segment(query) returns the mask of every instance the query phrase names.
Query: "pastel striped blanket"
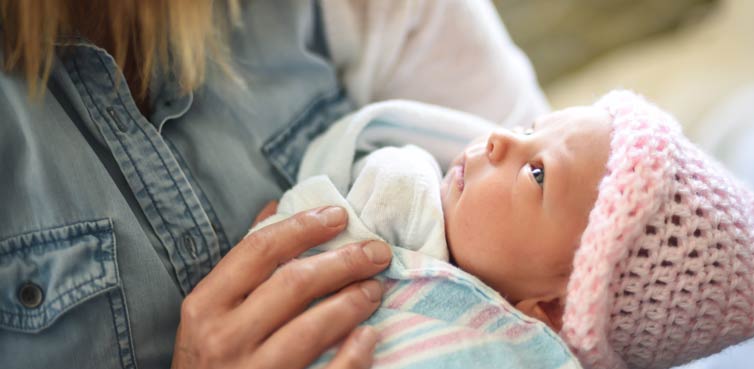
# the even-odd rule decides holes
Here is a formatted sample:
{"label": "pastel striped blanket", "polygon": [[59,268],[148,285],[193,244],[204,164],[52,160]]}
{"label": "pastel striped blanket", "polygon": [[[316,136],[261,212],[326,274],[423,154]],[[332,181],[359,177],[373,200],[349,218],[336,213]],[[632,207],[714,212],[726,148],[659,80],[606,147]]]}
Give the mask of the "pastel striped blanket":
{"label": "pastel striped blanket", "polygon": [[[316,176],[304,181],[287,192],[280,201],[277,214],[257,225],[256,229],[290,216],[298,211],[328,204],[341,206],[350,214],[347,228],[334,239],[303,255],[304,257],[353,242],[371,239],[381,239],[391,244],[393,252],[392,264],[376,278],[383,280],[387,290],[380,307],[364,324],[374,326],[382,337],[376,349],[374,368],[446,368],[569,369],[581,368],[578,362],[558,335],[542,323],[519,312],[496,292],[473,276],[447,262],[423,253],[396,246],[390,237],[382,237],[370,231],[353,207],[338,191],[326,176]],[[322,355],[310,368],[321,368],[333,357],[334,349]]]}
{"label": "pastel striped blanket", "polygon": [[[373,368],[491,368],[520,369],[524,368],[561,369],[581,368],[577,360],[569,351],[557,334],[541,323],[521,314],[495,292],[470,275],[447,263],[410,250],[395,247],[393,263],[380,277],[388,287],[382,305],[365,324],[375,327],[381,335],[381,340],[376,349]],[[331,350],[323,355],[311,368],[322,368],[332,357],[336,350]]]}

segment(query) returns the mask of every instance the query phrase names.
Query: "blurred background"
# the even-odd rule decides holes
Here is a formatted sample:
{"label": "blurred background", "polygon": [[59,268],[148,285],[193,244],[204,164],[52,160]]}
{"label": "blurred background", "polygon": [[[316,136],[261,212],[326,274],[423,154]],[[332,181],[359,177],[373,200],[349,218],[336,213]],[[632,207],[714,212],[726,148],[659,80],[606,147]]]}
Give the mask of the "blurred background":
{"label": "blurred background", "polygon": [[754,101],[754,0],[493,0],[511,36],[530,58],[553,109],[582,104],[589,104],[604,93],[615,88],[628,88],[640,93],[675,115],[684,126],[684,131],[689,137],[721,160],[754,188]]}
{"label": "blurred background", "polygon": [[[677,117],[684,127],[686,135],[725,164],[736,174],[754,188],[754,18],[754,0],[493,0],[511,36],[530,58],[553,109],[576,105],[590,104],[607,91],[617,88],[627,88],[642,94]],[[689,369],[754,369],[754,339],[716,355],[678,368]]]}

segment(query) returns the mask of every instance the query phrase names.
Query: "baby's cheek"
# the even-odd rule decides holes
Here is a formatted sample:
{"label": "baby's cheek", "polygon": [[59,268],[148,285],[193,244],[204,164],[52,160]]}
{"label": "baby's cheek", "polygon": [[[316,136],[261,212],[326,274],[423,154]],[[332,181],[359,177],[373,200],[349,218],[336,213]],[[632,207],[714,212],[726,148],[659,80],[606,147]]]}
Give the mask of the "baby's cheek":
{"label": "baby's cheek", "polygon": [[446,229],[449,247],[452,253],[456,256],[458,260],[463,262],[468,265],[477,265],[482,261],[491,257],[490,253],[485,244],[475,231],[465,227],[466,223],[460,222],[455,224],[455,227],[450,227]]}

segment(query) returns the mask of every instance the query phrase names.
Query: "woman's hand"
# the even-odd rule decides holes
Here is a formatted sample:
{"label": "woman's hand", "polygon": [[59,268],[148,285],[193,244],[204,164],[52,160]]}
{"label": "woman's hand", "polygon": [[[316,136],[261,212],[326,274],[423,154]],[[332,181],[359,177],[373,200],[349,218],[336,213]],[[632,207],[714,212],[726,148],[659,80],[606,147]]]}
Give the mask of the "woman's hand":
{"label": "woman's hand", "polygon": [[[373,280],[362,281],[384,269],[392,256],[386,244],[376,241],[351,245],[303,259],[293,259],[305,250],[331,239],[346,227],[347,213],[340,207],[326,207],[299,213],[292,217],[265,227],[249,235],[230,251],[184,300],[181,310],[181,319],[177,334],[172,369],[233,368],[304,368],[323,352],[345,338],[344,344],[326,368],[370,368],[378,336],[370,327],[354,328],[368,317],[379,305],[383,291],[380,284]],[[312,300],[336,292],[306,311]],[[265,215],[265,209],[258,219]]]}

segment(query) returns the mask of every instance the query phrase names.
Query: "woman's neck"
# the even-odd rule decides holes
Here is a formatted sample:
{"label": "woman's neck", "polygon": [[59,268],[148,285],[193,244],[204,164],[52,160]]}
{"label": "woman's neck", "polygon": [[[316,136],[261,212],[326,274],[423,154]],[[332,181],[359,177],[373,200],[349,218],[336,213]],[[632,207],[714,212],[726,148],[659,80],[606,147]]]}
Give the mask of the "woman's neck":
{"label": "woman's neck", "polygon": [[[74,2],[70,11],[73,31],[91,42],[95,45],[104,49],[111,55],[115,56],[117,52],[115,42],[105,6],[97,5],[98,1]],[[150,115],[151,109],[149,102],[149,91],[141,94],[142,79],[135,55],[136,46],[132,40],[128,43],[124,60],[118,62],[135,103],[145,118]]]}

